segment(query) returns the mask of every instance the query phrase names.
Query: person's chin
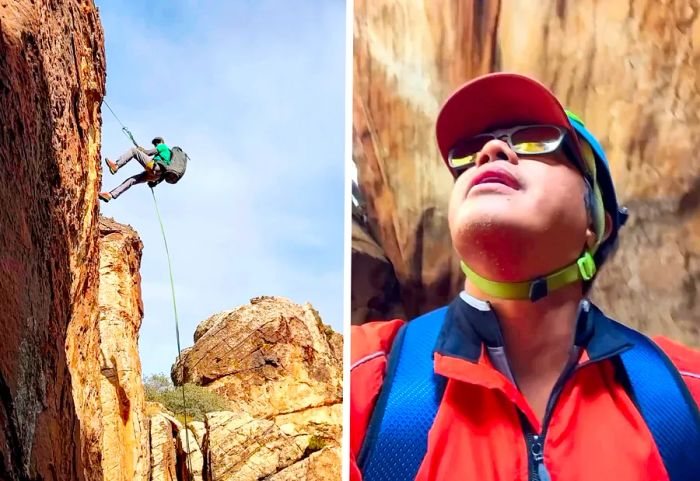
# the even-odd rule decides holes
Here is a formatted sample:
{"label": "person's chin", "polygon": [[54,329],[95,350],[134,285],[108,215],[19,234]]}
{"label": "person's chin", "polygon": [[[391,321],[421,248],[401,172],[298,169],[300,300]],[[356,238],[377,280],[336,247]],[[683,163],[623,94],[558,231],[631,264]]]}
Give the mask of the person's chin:
{"label": "person's chin", "polygon": [[511,193],[497,192],[489,192],[485,191],[471,193],[464,199],[459,209],[462,214],[467,217],[477,217],[479,218],[488,217],[492,222],[494,217],[502,217],[511,218],[522,203],[516,201],[513,193],[518,193],[512,190]]}
{"label": "person's chin", "polygon": [[494,202],[488,203],[485,202],[478,205],[475,204],[461,211],[454,224],[462,234],[479,237],[483,235],[507,235],[514,230],[522,229],[522,216],[512,208],[512,204]]}

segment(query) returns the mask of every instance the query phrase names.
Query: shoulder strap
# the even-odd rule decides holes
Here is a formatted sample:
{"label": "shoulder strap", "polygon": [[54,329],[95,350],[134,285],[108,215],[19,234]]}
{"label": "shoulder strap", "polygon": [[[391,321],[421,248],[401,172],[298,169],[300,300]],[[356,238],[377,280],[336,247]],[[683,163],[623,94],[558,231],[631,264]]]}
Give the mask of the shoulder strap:
{"label": "shoulder strap", "polygon": [[435,374],[433,367],[433,353],[448,307],[443,307],[414,319],[399,330],[393,343],[383,384],[370,420],[358,462],[365,481],[389,481],[414,480],[427,449],[428,432],[434,420],[444,391],[445,379]]}
{"label": "shoulder strap", "polygon": [[628,378],[630,394],[641,414],[654,439],[671,481],[689,481],[698,479],[700,471],[700,413],[697,406],[680,374],[667,356],[651,339],[636,331],[614,321],[615,326],[632,342],[633,347],[620,355],[621,362]]}

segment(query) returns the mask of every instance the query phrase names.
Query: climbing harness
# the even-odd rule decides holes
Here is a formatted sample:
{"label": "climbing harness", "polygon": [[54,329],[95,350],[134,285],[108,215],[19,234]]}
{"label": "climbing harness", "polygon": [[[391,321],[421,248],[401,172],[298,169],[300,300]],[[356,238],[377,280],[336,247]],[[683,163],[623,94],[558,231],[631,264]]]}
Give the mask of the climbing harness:
{"label": "climbing harness", "polygon": [[[184,382],[184,365],[181,361],[181,348],[179,328],[179,323],[174,284],[174,280],[171,259],[164,227],[153,187],[150,187],[157,216],[165,248],[168,266],[175,325],[176,338],[178,353],[177,362],[181,364],[182,374],[182,394],[184,423],[186,446],[187,452],[185,454],[188,466],[188,471],[192,477],[192,469],[190,455],[189,430],[188,421],[186,396]],[[134,145],[138,148],[139,146],[130,130],[124,125],[105,99],[103,101],[122,128],[122,132],[131,140]]]}

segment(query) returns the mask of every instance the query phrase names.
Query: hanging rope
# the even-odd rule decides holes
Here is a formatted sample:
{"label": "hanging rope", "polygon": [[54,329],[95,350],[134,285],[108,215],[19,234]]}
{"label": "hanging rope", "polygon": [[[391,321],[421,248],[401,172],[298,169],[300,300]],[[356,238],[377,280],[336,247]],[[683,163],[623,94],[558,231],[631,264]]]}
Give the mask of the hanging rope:
{"label": "hanging rope", "polygon": [[[153,188],[151,188],[152,195],[156,212],[160,227],[165,248],[169,272],[172,302],[173,306],[175,323],[176,338],[178,353],[177,362],[181,364],[182,370],[182,393],[184,424],[187,451],[185,454],[187,462],[189,476],[192,478],[193,474],[190,457],[189,429],[188,424],[186,396],[184,382],[184,365],[181,361],[181,349],[179,329],[179,323],[175,292],[172,265],[168,247],[166,234]],[[121,126],[124,133],[132,142],[137,148],[139,146],[129,129],[124,125],[105,99],[102,99],[104,103]]]}
{"label": "hanging rope", "polygon": [[151,188],[152,195],[156,212],[160,227],[165,248],[168,265],[171,290],[172,301],[174,312],[177,345],[178,351],[178,361],[181,365],[182,371],[182,394],[184,415],[185,433],[187,449],[186,457],[188,465],[188,471],[192,477],[192,471],[190,457],[189,432],[187,417],[187,409],[184,378],[184,365],[181,361],[181,348],[179,330],[179,325],[177,308],[172,267],[172,266],[164,227],[153,188]]}
{"label": "hanging rope", "polygon": [[128,128],[124,125],[105,99],[103,99],[104,104],[105,104],[122,128],[122,132],[129,138],[134,145],[134,146],[138,148],[139,146],[137,142],[135,140],[133,135]]}

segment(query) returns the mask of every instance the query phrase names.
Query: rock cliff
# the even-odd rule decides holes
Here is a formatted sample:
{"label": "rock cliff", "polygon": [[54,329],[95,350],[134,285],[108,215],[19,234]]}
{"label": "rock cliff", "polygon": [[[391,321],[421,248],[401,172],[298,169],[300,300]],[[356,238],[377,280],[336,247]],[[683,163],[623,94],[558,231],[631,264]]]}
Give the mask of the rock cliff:
{"label": "rock cliff", "polygon": [[[83,466],[94,466],[94,474],[100,474],[99,452],[87,447],[98,438],[101,424],[84,425],[77,415],[96,409],[97,400],[74,391],[69,367],[81,357],[90,358],[97,350],[97,324],[98,247],[97,188],[99,180],[100,104],[104,93],[105,71],[102,28],[92,1],[44,0],[17,0],[0,2],[0,212],[0,322],[4,343],[0,356],[0,480],[83,479]],[[82,332],[85,352],[78,352],[66,338]]]}
{"label": "rock cliff", "polygon": [[97,291],[96,317],[91,325],[71,321],[66,343],[73,388],[73,395],[81,409],[77,412],[82,434],[82,449],[86,456],[84,464],[85,478],[92,481],[148,481],[150,460],[148,419],[145,413],[145,403],[138,346],[138,340],[143,312],[139,273],[142,244],[135,230],[109,219],[99,218],[99,287]]}
{"label": "rock cliff", "polygon": [[[651,334],[665,334],[694,346],[700,346],[700,309],[697,304],[700,282],[700,158],[694,153],[700,126],[699,108],[700,26],[696,8],[687,2],[622,1],[587,0],[578,2],[510,0],[457,0],[404,2],[356,0],[354,32],[353,154],[369,221],[364,231],[382,248],[379,255],[354,242],[352,287],[370,282],[362,275],[365,263],[386,256],[399,283],[401,301],[409,318],[446,302],[460,289],[462,280],[447,232],[446,205],[452,182],[441,161],[434,140],[434,122],[440,105],[452,90],[473,77],[492,71],[512,71],[532,75],[551,87],[566,106],[581,115],[606,148],[621,200],[630,208],[632,218],[622,233],[620,249],[598,280],[593,297],[612,315]],[[352,308],[358,319],[367,306],[357,302]],[[390,312],[376,317],[393,317]]]}
{"label": "rock cliff", "polygon": [[[193,427],[195,443],[204,456],[203,478],[207,480],[238,481],[264,479],[292,479],[301,474],[309,475],[309,479],[340,479],[340,442],[342,431],[342,337],[323,323],[315,310],[309,305],[300,306],[282,297],[260,297],[251,300],[251,304],[212,316],[201,323],[195,333],[195,346],[183,351],[182,358],[173,366],[172,375],[176,384],[195,383],[217,393],[226,400],[229,410],[207,413],[203,427]],[[180,435],[181,458],[185,452]]]}
{"label": "rock cliff", "polygon": [[100,347],[99,360],[101,364],[99,388],[100,411],[91,415],[99,414],[102,421],[102,434],[99,449],[103,454],[102,469],[105,480],[122,481],[149,481],[149,431],[148,420],[145,414],[145,402],[138,346],[139,332],[143,314],[139,269],[143,245],[135,231],[110,219],[100,218],[100,284],[98,294]]}

